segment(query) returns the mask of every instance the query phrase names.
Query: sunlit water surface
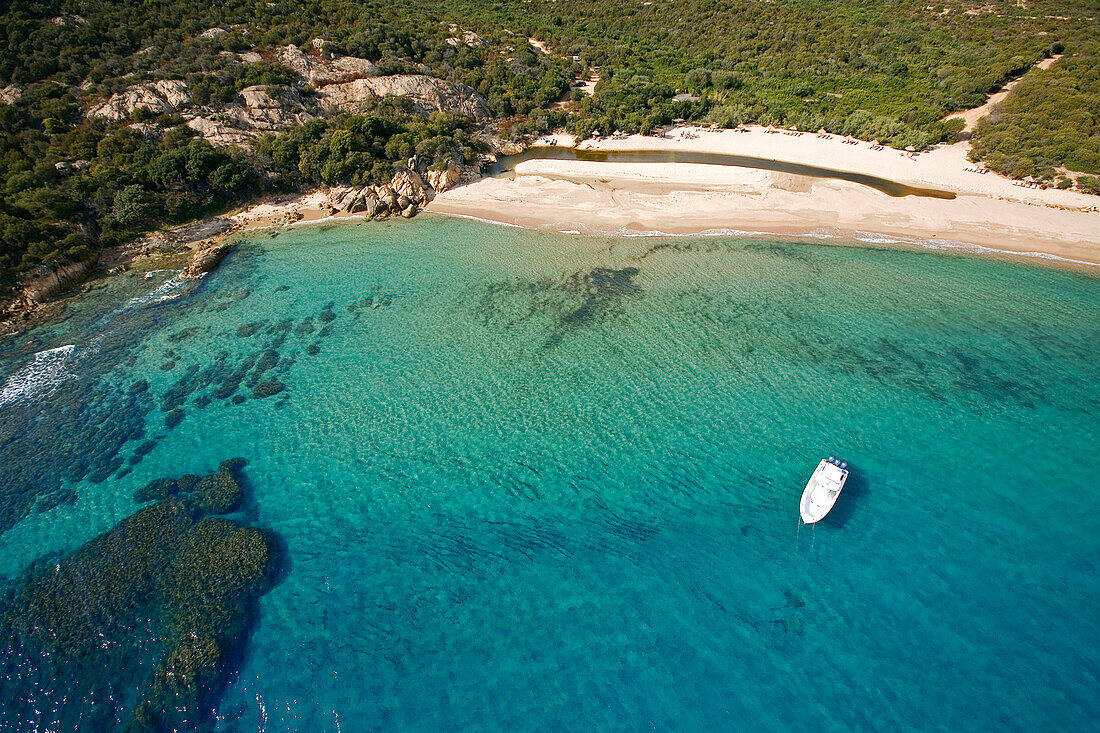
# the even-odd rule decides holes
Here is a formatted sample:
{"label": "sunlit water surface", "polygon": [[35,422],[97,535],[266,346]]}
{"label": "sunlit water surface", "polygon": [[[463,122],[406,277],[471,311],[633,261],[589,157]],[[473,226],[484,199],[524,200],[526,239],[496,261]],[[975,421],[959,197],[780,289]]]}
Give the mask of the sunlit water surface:
{"label": "sunlit water surface", "polygon": [[[285,537],[292,564],[283,582],[263,598],[249,652],[216,711],[223,730],[1084,730],[1100,720],[1100,470],[1100,278],[988,259],[906,251],[709,238],[582,238],[423,217],[412,222],[305,228],[248,241],[192,292],[165,273],[116,277],[67,310],[66,318],[0,345],[0,419],[38,436],[16,454],[0,435],[0,464],[21,482],[23,501],[7,495],[0,575],[12,578],[43,552],[72,550],[138,508],[131,494],[155,477],[212,471],[225,457],[248,457],[255,520]],[[832,453],[849,461],[854,473],[834,512],[816,528],[797,525],[798,496],[818,460]],[[245,375],[236,402],[201,374],[251,368],[264,359],[286,391],[257,400]],[[74,489],[78,500],[35,513],[35,492]],[[145,403],[127,396],[137,379],[150,384]],[[148,439],[156,443],[137,465],[128,458]]]}

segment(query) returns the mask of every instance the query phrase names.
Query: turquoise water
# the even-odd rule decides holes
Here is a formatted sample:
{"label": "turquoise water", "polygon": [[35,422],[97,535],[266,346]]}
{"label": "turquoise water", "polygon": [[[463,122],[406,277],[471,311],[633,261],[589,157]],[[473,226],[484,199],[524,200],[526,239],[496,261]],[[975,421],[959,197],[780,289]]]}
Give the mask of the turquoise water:
{"label": "turquoise water", "polygon": [[[229,456],[246,456],[254,501],[247,514],[286,539],[291,564],[284,580],[262,599],[249,651],[216,710],[221,730],[1081,730],[1100,729],[1100,538],[1091,522],[1100,510],[1100,278],[970,256],[711,238],[580,238],[423,217],[416,221],[305,228],[249,241],[192,291],[176,288],[169,273],[117,277],[49,326],[1,344],[0,465],[8,475],[0,575],[12,578],[43,552],[71,551],[137,509],[132,493],[157,476],[208,473]],[[832,453],[850,462],[854,474],[832,515],[815,528],[797,526],[797,498],[818,460]],[[287,386],[278,396],[253,399],[251,386],[274,377]],[[35,512],[58,489],[75,489],[77,501]],[[135,380],[148,381],[147,398],[128,392]]]}

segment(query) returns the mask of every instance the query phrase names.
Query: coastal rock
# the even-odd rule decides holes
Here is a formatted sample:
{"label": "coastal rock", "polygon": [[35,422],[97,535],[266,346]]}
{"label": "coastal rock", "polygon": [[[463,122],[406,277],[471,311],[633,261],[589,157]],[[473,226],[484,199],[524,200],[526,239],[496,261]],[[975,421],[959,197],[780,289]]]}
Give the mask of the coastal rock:
{"label": "coastal rock", "polygon": [[392,211],[398,209],[398,195],[388,184],[386,185],[380,186],[376,189],[378,197],[387,208]]}
{"label": "coastal rock", "polygon": [[524,146],[517,142],[510,140],[506,140],[495,135],[487,134],[483,134],[482,138],[488,146],[494,155],[499,156],[515,155],[523,152]]}
{"label": "coastal rock", "polygon": [[339,211],[353,212],[357,200],[360,195],[360,190],[356,188],[338,188],[332,190],[329,194],[328,201],[328,205]]}
{"label": "coastal rock", "polygon": [[[399,169],[387,184],[370,185],[359,188],[351,187],[335,188],[329,192],[326,205],[336,212],[361,213],[369,217],[385,216],[391,214],[400,214],[407,217],[412,216],[435,197],[437,189],[414,170]],[[453,164],[443,171],[429,171],[428,176],[445,188],[479,177],[476,171]]]}
{"label": "coastal rock", "polygon": [[480,178],[480,173],[475,167],[463,166],[451,161],[444,170],[428,170],[427,175],[427,184],[437,193],[441,193],[456,187]]}
{"label": "coastal rock", "polygon": [[293,44],[281,48],[279,60],[297,73],[303,80],[316,87],[328,84],[337,84],[377,75],[379,70],[370,60],[355,57],[338,55],[327,50],[325,42],[321,39],[314,39],[313,45],[314,53],[308,55]]}
{"label": "coastal rock", "polygon": [[185,82],[178,80],[162,80],[157,82],[133,86],[122,92],[113,95],[106,101],[89,109],[86,115],[90,118],[98,118],[110,121],[120,121],[130,118],[137,108],[144,108],[155,114],[177,112],[189,106],[191,101],[190,93]]}
{"label": "coastal rock", "polygon": [[195,279],[214,269],[227,254],[233,249],[233,245],[228,243],[218,243],[196,250],[188,267],[181,273],[181,277],[189,279]]}
{"label": "coastal rock", "polygon": [[401,96],[409,98],[419,113],[426,113],[438,110],[476,120],[489,119],[491,113],[483,97],[471,88],[463,84],[447,82],[434,77],[423,75],[394,75],[359,79],[345,83],[334,83],[320,87],[321,104],[324,108],[353,114],[365,112],[375,98]]}
{"label": "coastal rock", "polygon": [[22,300],[30,304],[39,304],[45,302],[57,294],[83,279],[92,267],[95,262],[88,260],[69,264],[52,269],[48,268],[40,268],[29,273],[23,284],[22,290],[17,300]]}
{"label": "coastal rock", "polygon": [[[412,203],[419,205],[427,204],[433,196],[434,192],[427,188],[424,181],[419,174],[407,169],[401,169],[396,172],[390,182],[389,186],[398,195],[398,203],[403,208]],[[402,205],[401,197],[405,197],[405,201]]]}
{"label": "coastal rock", "polygon": [[375,186],[366,186],[358,189],[354,188],[343,190],[335,195],[332,201],[332,206],[338,211],[350,213],[363,213],[369,217],[377,216],[385,206],[376,193]]}
{"label": "coastal rock", "polygon": [[367,216],[374,217],[382,214],[388,209],[377,195],[374,189],[370,189],[365,192],[361,199],[362,210]]}

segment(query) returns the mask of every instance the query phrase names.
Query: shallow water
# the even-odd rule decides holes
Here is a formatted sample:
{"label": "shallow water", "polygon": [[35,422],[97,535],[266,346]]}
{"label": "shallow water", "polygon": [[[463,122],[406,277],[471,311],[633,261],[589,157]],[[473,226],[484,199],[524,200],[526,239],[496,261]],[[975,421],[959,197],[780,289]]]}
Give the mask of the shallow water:
{"label": "shallow water", "polygon": [[[24,379],[0,409],[0,465],[9,477],[0,550],[0,575],[12,578],[43,552],[70,551],[137,509],[131,494],[156,476],[208,473],[230,455],[248,457],[256,520],[285,537],[292,565],[284,581],[264,598],[248,655],[216,711],[223,730],[806,729],[1039,730],[1096,728],[1100,715],[1100,543],[1090,521],[1100,508],[1096,481],[1100,430],[1100,279],[960,255],[713,238],[582,238],[423,217],[411,222],[308,228],[252,239],[193,290],[160,289],[173,275],[116,277],[49,326],[0,345],[4,395],[47,349],[74,345],[40,382]],[[818,460],[832,453],[850,462],[854,474],[832,515],[815,528],[797,526],[798,495]],[[74,489],[78,500],[38,511],[61,489]],[[281,393],[257,399],[252,389],[271,380],[286,385]]]}

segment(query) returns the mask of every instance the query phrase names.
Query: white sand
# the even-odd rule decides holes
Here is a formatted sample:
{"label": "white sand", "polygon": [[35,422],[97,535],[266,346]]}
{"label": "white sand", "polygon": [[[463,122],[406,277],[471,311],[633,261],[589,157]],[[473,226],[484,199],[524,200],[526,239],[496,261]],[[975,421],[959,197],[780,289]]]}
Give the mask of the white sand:
{"label": "white sand", "polygon": [[[876,241],[950,242],[1024,254],[1040,254],[1100,265],[1100,212],[1086,210],[1100,205],[1100,197],[1066,191],[1023,188],[992,172],[984,175],[971,171],[965,142],[911,157],[894,149],[872,150],[868,143],[846,144],[837,136],[769,134],[757,126],[748,132],[679,128],[664,138],[634,136],[621,140],[585,141],[580,147],[599,150],[686,150],[757,157],[866,174],[920,187],[948,190],[958,194],[954,201],[913,196],[891,197],[872,188],[849,182],[727,166],[534,160],[518,164],[514,178],[487,179],[441,194],[426,210],[548,230],[594,233],[699,233],[723,230],[788,235],[835,236]],[[558,134],[557,142],[569,144],[568,136]],[[699,137],[682,139],[684,131]]]}

